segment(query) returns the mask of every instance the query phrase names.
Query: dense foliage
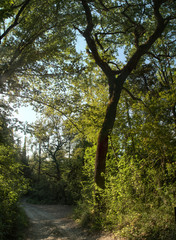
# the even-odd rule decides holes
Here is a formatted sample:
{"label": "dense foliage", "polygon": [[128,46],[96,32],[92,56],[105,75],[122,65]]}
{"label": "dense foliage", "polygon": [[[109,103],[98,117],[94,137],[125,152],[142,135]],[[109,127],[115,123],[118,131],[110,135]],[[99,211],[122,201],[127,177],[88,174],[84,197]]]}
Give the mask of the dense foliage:
{"label": "dense foliage", "polygon": [[[14,127],[10,126],[4,112],[1,116],[1,130],[0,134],[2,141],[0,149],[1,172],[0,185],[2,210],[4,218],[0,224],[1,228],[6,229],[1,235],[3,240],[5,231],[10,232],[15,220],[16,203],[23,188],[24,176],[30,180],[31,188],[28,194],[30,201],[47,203],[60,202],[70,204],[77,204],[76,216],[80,218],[83,224],[96,228],[114,230],[117,235],[135,239],[175,239],[174,211],[176,192],[176,78],[175,57],[176,5],[174,0],[117,1],[85,0],[68,1],[44,0],[39,2],[35,0],[5,0],[0,3],[1,44],[0,49],[0,84],[3,100],[8,99],[15,109],[21,104],[30,103],[36,111],[40,113],[40,119],[32,124],[27,124],[25,128],[25,142],[21,155],[13,136]],[[83,41],[86,48],[80,50],[80,46]]]}
{"label": "dense foliage", "polygon": [[[92,220],[98,227],[102,226],[107,229],[115,229],[117,235],[123,236],[127,236],[131,239],[175,239],[175,226],[174,213],[176,188],[175,181],[176,166],[175,153],[176,149],[175,130],[175,118],[173,108],[175,101],[175,76],[170,83],[170,88],[160,90],[160,86],[150,89],[149,84],[147,93],[143,93],[142,89],[133,89],[133,99],[125,90],[122,94],[118,109],[118,117],[111,136],[107,161],[106,180],[106,190],[100,193],[104,204],[102,213],[97,217],[97,212],[93,209],[96,204],[95,198],[93,177],[94,173],[94,162],[96,151],[96,146],[87,148],[85,158],[85,165],[83,169],[83,173],[86,178],[83,182],[83,188],[82,193],[85,205],[81,205],[79,215],[82,210],[85,214],[82,220],[89,224]],[[132,79],[129,79],[129,85]]]}
{"label": "dense foliage", "polygon": [[19,224],[24,227],[24,225],[21,221],[22,213],[19,207],[19,202],[18,204],[19,199],[23,193],[27,190],[27,181],[24,177],[23,170],[23,165],[21,161],[21,156],[20,149],[15,144],[12,132],[12,127],[9,126],[10,120],[8,114],[9,106],[1,102],[0,115],[0,137],[1,135],[0,144],[0,240],[11,239],[15,239],[20,236],[19,229],[20,228]]}

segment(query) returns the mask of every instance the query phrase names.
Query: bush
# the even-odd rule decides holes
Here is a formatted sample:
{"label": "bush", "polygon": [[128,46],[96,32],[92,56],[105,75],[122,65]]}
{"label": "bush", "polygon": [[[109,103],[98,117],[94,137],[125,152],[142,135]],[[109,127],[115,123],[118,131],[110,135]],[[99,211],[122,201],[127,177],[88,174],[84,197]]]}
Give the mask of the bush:
{"label": "bush", "polygon": [[[86,150],[84,170],[84,181],[82,181],[82,201],[80,202],[76,211],[76,216],[83,225],[87,225],[92,228],[97,228],[115,232],[117,236],[122,236],[132,240],[136,239],[141,240],[172,240],[176,239],[176,229],[174,217],[175,191],[176,187],[174,179],[175,166],[173,163],[171,168],[167,168],[167,175],[161,174],[162,169],[158,166],[154,167],[150,167],[148,162],[135,156],[124,155],[118,158],[118,161],[109,153],[107,164],[106,181],[106,189],[101,191],[95,187],[93,180],[94,169],[95,147],[93,147]],[[99,201],[102,207],[97,208],[97,203],[95,199],[95,192],[99,194]]]}
{"label": "bush", "polygon": [[18,155],[16,150],[11,147],[3,146],[5,145],[0,145],[0,240],[7,240],[16,239],[16,233],[19,214],[18,201],[20,196],[27,188],[27,183],[22,174],[22,166],[18,161]]}

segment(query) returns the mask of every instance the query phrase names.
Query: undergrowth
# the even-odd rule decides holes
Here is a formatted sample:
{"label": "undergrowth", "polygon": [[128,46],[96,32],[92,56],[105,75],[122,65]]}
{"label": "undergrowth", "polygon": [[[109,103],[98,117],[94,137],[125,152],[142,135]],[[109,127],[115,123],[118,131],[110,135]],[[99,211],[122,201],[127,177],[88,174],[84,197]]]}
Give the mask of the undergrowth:
{"label": "undergrowth", "polygon": [[22,207],[18,207],[18,211],[15,227],[15,231],[16,235],[15,233],[16,240],[24,240],[25,235],[29,225],[29,220],[23,208]]}

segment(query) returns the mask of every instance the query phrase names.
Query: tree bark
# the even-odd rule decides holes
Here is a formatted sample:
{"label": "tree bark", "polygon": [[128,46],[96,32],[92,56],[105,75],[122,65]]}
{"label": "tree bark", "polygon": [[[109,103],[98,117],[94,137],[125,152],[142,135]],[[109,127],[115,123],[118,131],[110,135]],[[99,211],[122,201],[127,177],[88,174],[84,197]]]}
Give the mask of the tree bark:
{"label": "tree bark", "polygon": [[124,82],[126,78],[126,72],[125,70],[123,74],[122,74],[117,78],[112,78],[108,81],[112,83],[109,88],[109,93],[110,95],[108,105],[106,111],[106,113],[102,127],[100,131],[98,139],[96,155],[95,166],[95,182],[100,188],[104,189],[105,187],[105,180],[104,176],[106,167],[106,157],[108,150],[108,142],[109,136],[113,128],[116,116],[117,106],[117,105],[119,101]]}

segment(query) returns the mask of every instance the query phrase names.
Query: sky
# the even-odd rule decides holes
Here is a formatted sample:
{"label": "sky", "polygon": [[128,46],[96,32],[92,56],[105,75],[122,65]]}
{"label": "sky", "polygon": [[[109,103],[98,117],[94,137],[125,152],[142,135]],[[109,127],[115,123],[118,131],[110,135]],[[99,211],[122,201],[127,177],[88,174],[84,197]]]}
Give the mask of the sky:
{"label": "sky", "polygon": [[21,107],[18,109],[18,113],[15,113],[15,117],[16,117],[21,121],[30,123],[35,122],[37,115],[35,111],[33,110],[31,106],[27,106],[29,107]]}

